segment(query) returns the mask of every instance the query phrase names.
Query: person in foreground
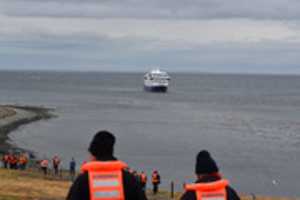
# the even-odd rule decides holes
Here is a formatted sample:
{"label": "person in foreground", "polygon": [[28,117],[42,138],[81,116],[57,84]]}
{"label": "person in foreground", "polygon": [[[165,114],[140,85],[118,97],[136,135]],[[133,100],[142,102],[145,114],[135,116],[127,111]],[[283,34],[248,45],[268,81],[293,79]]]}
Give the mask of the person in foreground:
{"label": "person in foreground", "polygon": [[233,200],[241,200],[237,194],[234,189],[229,186],[229,182],[227,180],[223,179],[219,172],[217,165],[211,156],[208,151],[204,150],[198,153],[196,160],[195,172],[197,176],[197,181],[193,184],[189,184],[185,186],[186,192],[182,195],[181,200],[199,200],[204,199]]}
{"label": "person in foreground", "polygon": [[123,162],[119,161],[113,156],[114,150],[115,139],[114,135],[107,131],[101,131],[96,134],[91,142],[88,150],[91,154],[91,162],[88,162],[82,166],[82,174],[79,175],[71,187],[66,200],[96,200],[100,199],[133,200],[147,200],[144,192],[140,184],[135,177],[125,170],[124,169],[128,166]]}

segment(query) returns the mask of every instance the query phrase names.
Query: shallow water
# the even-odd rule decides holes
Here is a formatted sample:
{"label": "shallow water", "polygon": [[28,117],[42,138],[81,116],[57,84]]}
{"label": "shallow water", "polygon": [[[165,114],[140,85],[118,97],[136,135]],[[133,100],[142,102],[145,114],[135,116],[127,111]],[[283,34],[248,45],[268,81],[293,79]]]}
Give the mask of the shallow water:
{"label": "shallow water", "polygon": [[10,135],[12,142],[20,146],[33,150],[41,156],[50,156],[57,154],[63,157],[66,166],[73,155],[80,162],[88,157],[87,148],[91,138],[97,130],[104,129],[112,131],[117,136],[116,153],[117,157],[125,161],[134,168],[144,170],[150,175],[151,170],[158,169],[162,175],[164,187],[168,187],[170,180],[175,180],[178,190],[183,182],[193,181],[193,176],[195,156],[200,149],[207,149],[212,153],[225,177],[229,178],[234,188],[241,192],[271,195],[300,196],[300,172],[300,156],[300,77],[294,76],[236,75],[182,74],[171,74],[172,78],[170,89],[168,93],[147,93],[142,90],[143,74],[83,73],[29,72],[0,72],[0,103],[39,105],[56,108],[55,112],[60,117],[47,121],[43,121],[24,126]]}

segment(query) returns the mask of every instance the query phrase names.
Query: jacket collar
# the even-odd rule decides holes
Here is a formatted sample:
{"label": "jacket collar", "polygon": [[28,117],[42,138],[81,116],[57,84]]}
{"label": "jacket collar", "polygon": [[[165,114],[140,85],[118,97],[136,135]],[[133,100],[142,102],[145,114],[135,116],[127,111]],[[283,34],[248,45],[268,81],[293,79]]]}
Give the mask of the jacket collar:
{"label": "jacket collar", "polygon": [[102,156],[95,159],[98,161],[115,161],[118,159],[113,156]]}

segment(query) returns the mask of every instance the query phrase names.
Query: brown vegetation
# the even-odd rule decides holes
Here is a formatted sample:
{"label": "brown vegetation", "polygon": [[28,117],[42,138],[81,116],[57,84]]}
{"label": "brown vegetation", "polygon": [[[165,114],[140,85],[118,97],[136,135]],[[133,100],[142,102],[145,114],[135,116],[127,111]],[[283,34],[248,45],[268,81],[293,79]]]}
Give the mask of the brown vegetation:
{"label": "brown vegetation", "polygon": [[16,112],[13,108],[2,106],[0,106],[0,119],[1,119],[13,116],[17,113]]}
{"label": "brown vegetation", "polygon": [[54,179],[49,177],[45,178],[37,172],[29,171],[24,171],[8,170],[0,169],[0,199],[3,200],[61,200],[65,199],[67,191],[70,186],[70,182]]}
{"label": "brown vegetation", "polygon": [[[64,180],[50,176],[44,177],[41,172],[29,170],[30,171],[21,171],[0,169],[0,199],[3,200],[63,200],[65,199],[71,183],[70,181]],[[242,195],[242,200],[300,200],[298,197],[297,199],[274,197],[268,197],[258,196],[254,197],[249,195]],[[164,190],[154,197],[149,190],[147,194],[149,200],[166,200],[170,199],[170,193]],[[181,194],[176,192],[175,199],[179,199]]]}

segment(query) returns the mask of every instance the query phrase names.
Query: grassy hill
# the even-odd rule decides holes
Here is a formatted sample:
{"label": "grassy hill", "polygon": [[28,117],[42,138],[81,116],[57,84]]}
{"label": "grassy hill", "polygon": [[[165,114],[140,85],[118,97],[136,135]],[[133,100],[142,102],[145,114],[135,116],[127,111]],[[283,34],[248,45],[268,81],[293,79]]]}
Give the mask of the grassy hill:
{"label": "grassy hill", "polygon": [[68,189],[70,186],[70,182],[66,181],[57,180],[52,178],[45,178],[39,173],[32,171],[17,171],[0,169],[0,199],[3,200],[60,200],[65,199]]}
{"label": "grassy hill", "polygon": [[[66,174],[64,179],[58,178],[51,176],[44,177],[41,172],[29,170],[24,171],[20,171],[0,169],[0,200],[63,200],[65,199],[70,186],[71,182],[66,179]],[[169,192],[164,191],[157,194],[159,195],[153,196],[150,191],[147,194],[149,200],[166,200],[170,199]],[[300,200],[299,198],[295,199],[287,198],[271,197],[267,197],[257,196],[254,200]],[[243,195],[241,200],[253,200],[252,196]],[[180,193],[176,193],[176,199],[179,199]]]}

